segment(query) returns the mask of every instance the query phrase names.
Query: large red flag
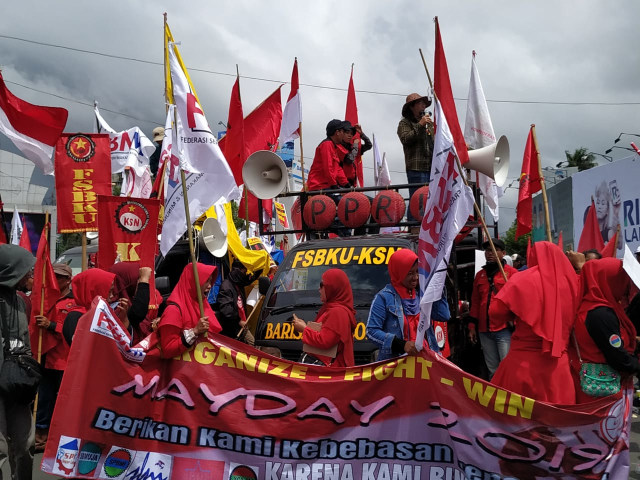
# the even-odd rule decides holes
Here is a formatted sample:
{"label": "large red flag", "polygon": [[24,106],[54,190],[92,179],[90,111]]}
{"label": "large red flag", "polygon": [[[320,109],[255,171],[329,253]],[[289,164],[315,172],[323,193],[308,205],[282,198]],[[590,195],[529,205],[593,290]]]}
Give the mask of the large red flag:
{"label": "large red flag", "polygon": [[[59,337],[58,338],[50,332],[45,329],[41,329],[36,325],[35,318],[36,315],[46,315],[51,321],[56,319],[49,318],[51,310],[55,305],[60,296],[60,292],[50,258],[49,241],[49,234],[50,225],[48,222],[44,227],[38,246],[34,270],[33,283],[31,298],[32,306],[29,327],[31,346],[34,355],[37,354],[39,334],[40,329],[43,333],[40,354],[42,355],[46,353],[57,344]],[[41,304],[43,307],[41,311]]]}
{"label": "large red flag", "polygon": [[15,96],[8,90],[0,72],[0,131],[8,137],[25,156],[43,170],[44,174],[53,174],[54,168],[52,157],[55,145],[67,122],[68,111],[64,108],[33,105]]}
{"label": "large red flag", "polygon": [[516,239],[520,236],[532,231],[532,194],[541,190],[541,180],[538,165],[538,157],[533,138],[533,125],[530,129],[524,153],[520,181],[517,209],[517,226],[515,236]]}
{"label": "large red flag", "polygon": [[[277,147],[282,120],[281,85],[243,120],[245,144],[244,149],[247,157],[258,150],[269,150],[274,151]],[[257,198],[247,191],[247,196],[249,200],[249,218],[251,222],[259,223]],[[263,200],[263,208],[269,219],[272,215],[272,200]],[[243,194],[238,212],[240,218],[246,218],[245,196]],[[228,135],[220,140],[219,144],[224,152]]]}
{"label": "large red flag", "polygon": [[617,246],[620,230],[620,226],[619,225],[613,238],[609,241],[601,251],[601,254],[603,258],[609,257],[614,258],[616,257]]}
{"label": "large red flag", "polygon": [[243,112],[240,91],[239,78],[237,78],[232,90],[230,102],[226,134],[224,138],[225,142],[218,142],[230,167],[237,185],[243,184],[242,173],[242,168],[247,157],[245,148]]}
{"label": "large red flag", "polygon": [[[353,125],[359,124],[357,106],[353,77],[353,66],[352,66],[350,79],[348,89],[346,107],[345,120],[349,121]],[[362,156],[358,155],[355,159],[356,175],[359,187],[364,187],[363,178],[363,171]],[[360,143],[360,137],[359,133],[355,133],[352,141]]]}
{"label": "large red flag", "polygon": [[434,89],[440,103],[454,141],[456,152],[460,160],[463,164],[469,161],[466,144],[459,122],[456,109],[450,81],[446,59],[440,33],[438,20],[436,16],[435,25],[436,39],[434,65]]}
{"label": "large red flag", "polygon": [[604,249],[604,242],[597,218],[594,202],[592,198],[591,206],[589,208],[583,229],[579,241],[577,251],[582,252],[592,249],[596,249],[599,253]]}
{"label": "large red flag", "polygon": [[26,219],[23,215],[23,219],[22,221],[23,227],[20,238],[19,243],[19,245],[27,250],[32,253],[32,248],[26,221]]}

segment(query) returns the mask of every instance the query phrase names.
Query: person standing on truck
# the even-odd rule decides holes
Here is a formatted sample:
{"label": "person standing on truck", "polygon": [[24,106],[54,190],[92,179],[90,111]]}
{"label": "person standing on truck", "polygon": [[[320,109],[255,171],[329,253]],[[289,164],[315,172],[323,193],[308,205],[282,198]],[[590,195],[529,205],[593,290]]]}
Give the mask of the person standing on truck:
{"label": "person standing on truck", "polygon": [[[357,185],[357,162],[362,162],[361,155],[370,150],[373,145],[370,139],[364,133],[360,125],[358,124],[352,126],[349,121],[343,121],[344,135],[341,143],[338,147],[340,162],[341,167],[349,183],[353,186]],[[361,137],[354,142],[353,138],[356,133]],[[362,138],[363,144],[359,143]],[[363,187],[364,185],[357,186]]]}
{"label": "person standing on truck", "polygon": [[310,191],[334,188],[347,188],[351,186],[345,175],[340,163],[340,159],[345,153],[339,153],[338,146],[342,144],[345,134],[345,122],[333,118],[326,126],[326,133],[327,137],[320,143],[316,149],[314,158],[308,175],[307,186]]}
{"label": "person standing on truck", "polygon": [[502,263],[507,279],[518,273],[516,269],[507,265],[503,258],[505,254],[505,243],[499,239],[492,239],[498,258],[494,256],[488,240],[482,244],[486,259],[486,263],[477,274],[474,279],[469,317],[469,339],[473,344],[477,343],[479,337],[484,357],[489,373],[489,380],[493,377],[500,363],[506,356],[509,350],[512,329],[512,325],[502,319],[492,318],[489,312],[491,302],[507,282],[500,272],[498,262]]}
{"label": "person standing on truck", "polygon": [[292,322],[294,330],[298,333],[302,333],[302,343],[321,349],[330,349],[337,344],[337,351],[335,359],[320,355],[315,355],[325,366],[348,367],[355,365],[353,346],[353,335],[356,325],[355,313],[352,289],[346,273],[340,269],[333,268],[328,270],[322,275],[319,288],[320,298],[323,304],[317,315],[315,322],[321,324],[321,329],[316,331],[306,325],[306,322],[294,314]]}
{"label": "person standing on truck", "polygon": [[[419,275],[418,270],[418,257],[412,250],[404,248],[396,251],[389,259],[388,267],[391,283],[387,285],[380,291],[375,296],[370,309],[366,332],[368,338],[379,346],[378,360],[385,360],[405,354],[414,355],[418,353],[415,344],[416,334],[420,316],[420,296],[418,290]],[[431,325],[426,333],[427,344],[432,351],[440,351]]]}

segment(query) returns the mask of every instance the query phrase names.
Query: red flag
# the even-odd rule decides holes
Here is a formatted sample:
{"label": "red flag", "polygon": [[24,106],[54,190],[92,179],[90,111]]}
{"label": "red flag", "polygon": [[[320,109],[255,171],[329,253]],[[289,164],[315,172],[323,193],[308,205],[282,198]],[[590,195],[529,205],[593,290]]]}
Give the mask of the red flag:
{"label": "red flag", "polygon": [[226,134],[223,138],[225,143],[219,141],[219,146],[223,152],[226,159],[230,167],[237,185],[243,184],[242,173],[242,168],[247,157],[246,153],[244,137],[244,124],[242,104],[240,94],[239,76],[233,86],[230,102]]}
{"label": "red flag", "polygon": [[3,225],[1,229],[0,227],[0,244],[6,244],[7,242],[7,240],[6,235],[4,230],[4,226]]}
{"label": "red flag", "polygon": [[531,236],[529,236],[527,246],[527,254],[526,252],[527,259],[527,265],[530,267],[537,265],[537,259],[534,253],[534,250],[532,249]]}
{"label": "red flag", "polygon": [[[353,66],[352,66],[350,79],[348,89],[346,107],[345,120],[349,121],[353,125],[359,124],[358,117],[357,105],[353,80]],[[362,156],[358,155],[355,159],[356,175],[359,187],[364,187],[363,178],[363,171]],[[359,133],[355,133],[352,141],[360,143],[360,137]]]}
{"label": "red flag", "polygon": [[[259,150],[269,150],[274,151],[277,147],[282,119],[281,92],[282,84],[243,120],[245,144],[244,150],[247,156]],[[251,193],[247,192],[249,200],[249,217],[252,222],[259,223],[258,208],[258,200]],[[270,220],[272,214],[272,200],[263,200],[263,208]],[[243,195],[238,212],[240,218],[246,218],[245,195]],[[219,141],[220,149],[225,151],[228,138],[228,134]]]}
{"label": "red flag", "polygon": [[557,245],[563,250],[564,250],[563,245],[563,233],[564,232],[560,231],[558,237]]}
{"label": "red flag", "polygon": [[619,226],[614,236],[605,246],[601,251],[601,254],[603,258],[609,257],[614,258],[616,257],[617,246],[620,230]]}
{"label": "red flag", "polygon": [[[51,320],[56,320],[49,317],[51,310],[55,305],[60,296],[60,292],[50,259],[49,240],[48,233],[51,225],[47,223],[44,228],[39,242],[36,257],[36,261],[34,269],[33,286],[31,297],[32,306],[29,327],[30,338],[32,351],[36,354],[38,346],[39,328],[35,322],[35,315],[45,315]],[[41,354],[45,354],[58,343],[56,337],[45,329],[41,329],[43,333]],[[41,312],[40,305],[44,297],[44,307]]]}
{"label": "red flag", "polygon": [[0,72],[0,132],[4,133],[22,152],[25,156],[43,170],[44,174],[53,174],[54,170],[52,159],[55,144],[65,127],[68,115],[68,111],[64,108],[39,106],[31,104],[15,96],[8,90]]}
{"label": "red flag", "polygon": [[301,100],[299,90],[298,66],[296,57],[294,64],[291,80],[291,91],[284,109],[280,134],[280,143],[283,144],[289,141],[293,141],[300,136],[300,126],[302,119]]}
{"label": "red flag", "polygon": [[19,245],[27,250],[32,253],[32,249],[28,231],[26,220],[26,219],[23,215],[23,221],[22,219],[23,227],[19,241]]}
{"label": "red flag", "polygon": [[463,164],[469,161],[465,140],[459,123],[450,81],[446,59],[440,34],[438,19],[436,16],[435,23],[436,40],[434,66],[434,89],[440,103],[454,141],[456,152],[460,160]]}
{"label": "red flag", "polygon": [[517,226],[515,236],[516,239],[520,236],[532,231],[532,194],[541,190],[541,179],[539,174],[538,161],[538,157],[533,138],[533,127],[531,127],[525,148],[520,179],[519,191],[517,209]]}
{"label": "red flag", "polygon": [[577,251],[582,252],[592,249],[596,249],[600,253],[604,248],[604,242],[597,218],[594,201],[592,199],[581,235],[579,241]]}

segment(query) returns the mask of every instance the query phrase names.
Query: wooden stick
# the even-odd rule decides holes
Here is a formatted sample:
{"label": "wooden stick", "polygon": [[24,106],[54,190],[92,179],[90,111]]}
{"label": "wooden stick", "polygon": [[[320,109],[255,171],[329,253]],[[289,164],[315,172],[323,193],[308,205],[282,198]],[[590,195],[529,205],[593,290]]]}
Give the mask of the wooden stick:
{"label": "wooden stick", "polygon": [[200,316],[204,317],[204,308],[203,299],[197,266],[197,262],[195,257],[194,240],[189,208],[186,184],[186,178],[183,168],[180,169],[183,196],[185,211],[189,248],[190,256],[193,270],[198,302],[200,311]]}
{"label": "wooden stick", "polygon": [[[494,255],[500,271],[505,281],[508,279],[501,262],[499,259],[496,249],[491,236],[489,233],[484,217],[474,197],[474,208],[482,227],[484,233],[487,237],[489,244]],[[465,185],[468,186],[468,182],[457,153],[455,156],[458,168]],[[432,90],[433,90],[433,86],[426,62],[421,49],[419,49],[423,64]],[[434,99],[437,99],[435,91],[433,91]],[[436,29],[437,28],[437,21],[436,24]]]}
{"label": "wooden stick", "polygon": [[88,262],[87,257],[87,243],[86,232],[81,232],[82,237],[81,238],[81,256],[82,264],[81,271],[83,271],[87,270],[87,266]]}
{"label": "wooden stick", "polygon": [[536,151],[538,167],[538,172],[540,180],[543,202],[545,214],[545,218],[547,239],[549,242],[553,243],[550,225],[550,218],[548,202],[546,189],[546,185],[542,170],[540,156],[535,128],[535,124],[531,124],[532,135]]}
{"label": "wooden stick", "polygon": [[[43,268],[42,273],[41,295],[40,302],[40,316],[44,316],[45,300],[46,268]],[[42,359],[42,349],[43,331],[41,326],[38,330],[37,362],[40,364]],[[49,213],[48,210],[45,214],[45,227],[43,230],[42,235],[44,235],[47,242],[49,241],[48,222],[49,224]],[[34,401],[33,413],[34,423],[36,418],[39,396],[37,391]]]}
{"label": "wooden stick", "polygon": [[307,192],[306,178],[305,180],[304,161],[303,146],[302,137],[302,122],[299,122],[299,131],[300,153],[300,158],[301,176],[303,187],[303,191]]}

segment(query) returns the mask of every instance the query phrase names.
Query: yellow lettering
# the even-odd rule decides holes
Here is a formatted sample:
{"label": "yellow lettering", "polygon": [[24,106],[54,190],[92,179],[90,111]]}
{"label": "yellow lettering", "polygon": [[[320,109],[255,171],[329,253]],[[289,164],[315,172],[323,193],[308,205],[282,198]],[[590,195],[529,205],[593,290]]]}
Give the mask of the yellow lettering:
{"label": "yellow lettering", "polygon": [[370,367],[362,367],[362,380],[365,381],[371,381],[372,377],[372,368]]}
{"label": "yellow lettering", "polygon": [[140,257],[136,249],[142,244],[138,242],[126,243],[116,242],[116,253],[120,256],[120,260],[125,262],[130,261],[140,261]]}
{"label": "yellow lettering", "polygon": [[291,368],[290,378],[303,379],[305,379],[308,368],[300,364],[293,364]]}
{"label": "yellow lettering", "polygon": [[390,247],[389,248],[387,254],[387,255],[386,259],[385,264],[388,264],[390,258],[394,252],[400,249],[401,248],[394,249],[396,248]]}
{"label": "yellow lettering", "polygon": [[82,181],[84,180],[78,180],[73,182],[73,189],[78,190],[93,190],[93,181],[91,180]]}
{"label": "yellow lettering", "polygon": [[299,262],[301,261],[303,257],[305,252],[301,250],[295,253],[295,255],[294,259],[292,263],[292,268],[293,268],[297,267]]}
{"label": "yellow lettering", "polygon": [[191,356],[191,349],[183,352],[180,356],[174,357],[174,360],[178,360],[183,361],[190,362],[192,361]]}
{"label": "yellow lettering", "polygon": [[344,380],[351,381],[361,376],[361,372],[360,369],[348,369],[350,370],[346,370],[344,376]]}
{"label": "yellow lettering", "polygon": [[415,356],[409,357],[403,357],[398,360],[397,363],[398,364],[393,373],[394,377],[399,378],[415,378]]}
{"label": "yellow lettering", "polygon": [[518,394],[511,392],[509,399],[509,405],[507,411],[507,415],[515,416],[519,413],[522,418],[529,419],[531,418],[533,408],[535,401],[527,397],[522,396]]}
{"label": "yellow lettering", "polygon": [[281,332],[280,332],[282,324],[274,324],[273,333],[273,338],[276,339],[281,339]]}
{"label": "yellow lettering", "polygon": [[248,355],[244,352],[236,352],[236,367],[239,369],[245,369],[249,371],[254,371],[257,363],[258,357],[254,355]]}
{"label": "yellow lettering", "polygon": [[73,198],[72,202],[96,202],[97,200],[97,196],[95,192],[91,191],[86,191],[84,192],[80,191],[78,192],[72,192]]}
{"label": "yellow lettering", "polygon": [[261,373],[267,373],[267,372],[269,365],[269,359],[267,358],[261,358],[259,363],[258,366],[258,372]]}
{"label": "yellow lettering", "polygon": [[235,364],[234,364],[230,348],[226,347],[221,347],[219,350],[218,355],[215,361],[214,366],[227,366],[235,369]]}
{"label": "yellow lettering", "polygon": [[96,213],[86,213],[78,214],[80,213],[75,213],[74,215],[73,213],[74,221],[75,223],[79,224],[90,223],[94,223],[97,215]]}
{"label": "yellow lettering", "polygon": [[282,331],[281,334],[281,338],[291,339],[293,331],[293,324],[289,323],[282,323],[281,326]]}
{"label": "yellow lettering", "polygon": [[215,359],[215,349],[212,345],[207,342],[199,342],[195,347],[193,352],[193,356],[195,361],[200,364],[207,365],[212,363]]}
{"label": "yellow lettering", "polygon": [[383,380],[387,378],[393,374],[394,370],[397,365],[397,361],[392,361],[385,364],[380,365],[374,368],[373,374],[377,380]]}
{"label": "yellow lettering", "polygon": [[432,366],[432,362],[422,357],[416,357],[416,361],[420,364],[420,378],[425,380],[429,380],[430,379],[429,368]]}
{"label": "yellow lettering", "polygon": [[314,258],[314,250],[307,250],[304,255],[304,261],[303,261],[301,266],[304,267],[309,267],[311,264]]}
{"label": "yellow lettering", "polygon": [[362,340],[365,338],[366,334],[366,325],[362,322],[358,322],[356,328],[354,332],[354,339],[357,340]]}
{"label": "yellow lettering", "polygon": [[[340,264],[346,264],[350,263],[354,253],[354,247],[350,247],[352,248],[344,248],[340,255]],[[346,256],[345,258],[345,254],[349,254]]]}
{"label": "yellow lettering", "polygon": [[371,254],[373,251],[375,247],[363,247],[360,252],[358,262],[360,264],[366,264],[370,265],[371,263]]}
{"label": "yellow lettering", "polygon": [[337,248],[333,248],[329,249],[329,250],[326,257],[325,265],[336,265],[338,264],[337,253],[343,248],[341,247]]}
{"label": "yellow lettering", "polygon": [[265,339],[269,340],[274,338],[273,329],[273,325],[272,323],[268,323],[266,328]]}
{"label": "yellow lettering", "polygon": [[326,254],[327,253],[325,249],[320,249],[316,251],[315,257],[312,265],[315,266],[323,265],[325,260]]}
{"label": "yellow lettering", "polygon": [[496,393],[496,397],[494,403],[494,409],[496,412],[503,413],[505,408],[507,391],[499,389],[498,389]]}
{"label": "yellow lettering", "polygon": [[471,378],[463,377],[463,384],[466,392],[469,398],[480,403],[482,405],[486,407],[491,400],[496,390],[496,388],[490,385],[485,385],[481,382],[472,381]]}
{"label": "yellow lettering", "polygon": [[378,265],[380,265],[384,263],[386,258],[387,247],[378,247],[376,250],[375,257],[373,260],[373,264]]}
{"label": "yellow lettering", "polygon": [[267,372],[267,373],[283,377],[288,377],[287,373],[284,371],[291,365],[275,360],[272,363],[273,367],[272,369]]}
{"label": "yellow lettering", "polygon": [[73,179],[76,180],[82,180],[91,177],[92,174],[94,170],[92,169],[73,169]]}

